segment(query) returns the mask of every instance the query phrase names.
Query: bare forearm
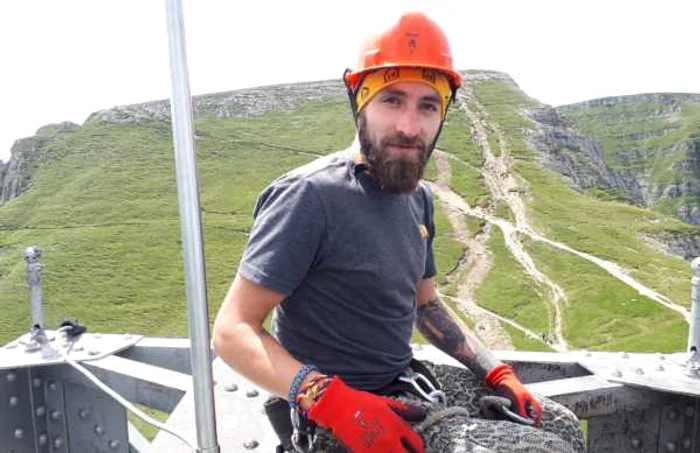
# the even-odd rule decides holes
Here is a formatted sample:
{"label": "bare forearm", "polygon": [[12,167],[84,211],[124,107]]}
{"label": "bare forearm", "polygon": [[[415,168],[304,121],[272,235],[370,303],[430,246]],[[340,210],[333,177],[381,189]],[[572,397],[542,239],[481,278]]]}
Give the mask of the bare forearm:
{"label": "bare forearm", "polygon": [[439,349],[453,357],[466,366],[481,379],[485,378],[487,372],[500,363],[490,351],[486,349],[468,328],[459,320],[452,316],[445,305],[437,297],[432,300],[418,307],[416,324],[419,330],[428,341]]}
{"label": "bare forearm", "polygon": [[296,374],[303,364],[292,357],[287,350],[278,343],[268,332],[261,328],[257,330],[248,324],[238,322],[235,326],[215,329],[214,344],[217,353],[225,363],[243,376],[270,392],[286,399],[290,388]]}

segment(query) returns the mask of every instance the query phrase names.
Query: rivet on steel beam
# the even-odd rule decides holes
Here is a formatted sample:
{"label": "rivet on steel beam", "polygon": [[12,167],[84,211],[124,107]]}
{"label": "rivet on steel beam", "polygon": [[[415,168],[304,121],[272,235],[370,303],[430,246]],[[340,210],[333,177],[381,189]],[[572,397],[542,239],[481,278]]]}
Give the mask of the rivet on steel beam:
{"label": "rivet on steel beam", "polygon": [[618,369],[617,369],[613,371],[612,374],[615,377],[622,377],[622,372]]}
{"label": "rivet on steel beam", "polygon": [[254,439],[244,443],[244,447],[247,449],[251,450],[257,448],[259,445],[258,441]]}
{"label": "rivet on steel beam", "polygon": [[47,384],[49,389],[53,391],[56,391],[58,387],[56,382],[52,381],[49,381]]}
{"label": "rivet on steel beam", "polygon": [[254,389],[253,389],[246,392],[246,396],[251,398],[256,397],[259,395],[258,391]]}
{"label": "rivet on steel beam", "polygon": [[64,443],[62,437],[56,437],[53,442],[53,444],[54,448],[58,449],[62,447]]}
{"label": "rivet on steel beam", "polygon": [[635,369],[635,373],[641,375],[645,374],[644,373],[644,370],[640,367],[639,367]]}
{"label": "rivet on steel beam", "polygon": [[8,375],[7,373],[6,379],[8,383],[12,383],[16,381],[17,380],[17,376],[16,373],[12,372],[11,371]]}
{"label": "rivet on steel beam", "polygon": [[675,420],[678,418],[678,414],[675,409],[674,411],[673,409],[669,411],[668,415],[671,420]]}
{"label": "rivet on steel beam", "polygon": [[641,445],[641,443],[640,439],[634,438],[631,440],[631,444],[634,449],[638,449]]}
{"label": "rivet on steel beam", "polygon": [[44,406],[38,406],[35,411],[35,412],[38,417],[42,417],[46,414],[46,410]]}
{"label": "rivet on steel beam", "polygon": [[224,390],[227,392],[234,392],[238,390],[238,386],[234,383],[233,384],[229,384],[224,387]]}
{"label": "rivet on steel beam", "polygon": [[94,428],[94,433],[98,436],[102,436],[104,433],[104,429],[101,425],[97,424]]}
{"label": "rivet on steel beam", "polygon": [[15,438],[18,439],[22,439],[24,436],[24,432],[22,428],[16,428],[13,433]]}
{"label": "rivet on steel beam", "polygon": [[85,348],[81,345],[76,345],[73,349],[74,352],[82,352],[84,349]]}
{"label": "rivet on steel beam", "polygon": [[41,386],[42,382],[41,378],[37,377],[36,377],[32,379],[32,384],[34,388],[38,388]]}
{"label": "rivet on steel beam", "polygon": [[670,453],[674,452],[676,451],[676,447],[675,443],[671,442],[667,442],[665,445],[666,451]]}
{"label": "rivet on steel beam", "polygon": [[692,442],[690,438],[684,438],[683,441],[683,448],[686,449],[690,449],[692,445]]}
{"label": "rivet on steel beam", "polygon": [[96,356],[100,354],[100,351],[95,349],[93,349],[88,352],[88,354],[91,356]]}
{"label": "rivet on steel beam", "polygon": [[48,440],[48,435],[45,433],[43,433],[39,435],[38,440],[40,446],[43,446],[47,444]]}
{"label": "rivet on steel beam", "polygon": [[629,354],[627,352],[624,352],[621,354],[621,358],[625,359],[629,358]]}
{"label": "rivet on steel beam", "polygon": [[664,369],[663,365],[660,364],[659,363],[655,369],[655,371],[665,371],[665,367]]}
{"label": "rivet on steel beam", "polygon": [[52,412],[51,410],[50,416],[52,420],[59,420],[61,417],[61,412],[58,410],[53,410]]}
{"label": "rivet on steel beam", "polygon": [[695,412],[693,407],[691,406],[689,406],[685,409],[684,414],[685,416],[689,418],[691,418],[694,416]]}
{"label": "rivet on steel beam", "polygon": [[18,397],[14,396],[13,396],[9,398],[9,406],[11,407],[15,407],[19,404],[19,400]]}
{"label": "rivet on steel beam", "polygon": [[108,443],[109,448],[113,449],[117,449],[118,448],[120,444],[118,440],[110,440]]}
{"label": "rivet on steel beam", "polygon": [[91,412],[89,409],[81,409],[78,414],[80,419],[85,420],[90,416]]}

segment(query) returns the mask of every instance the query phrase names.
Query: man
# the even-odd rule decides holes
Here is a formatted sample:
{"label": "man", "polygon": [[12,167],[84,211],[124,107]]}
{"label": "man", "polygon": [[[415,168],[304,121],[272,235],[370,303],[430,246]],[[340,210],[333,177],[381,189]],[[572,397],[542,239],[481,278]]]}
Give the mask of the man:
{"label": "man", "polygon": [[[365,44],[358,69],[344,74],[358,133],[354,145],[283,175],[262,191],[255,209],[255,222],[238,272],[217,317],[212,338],[217,354],[239,373],[288,402],[298,423],[317,426],[324,440],[314,445],[317,451],[333,451],[341,445],[352,452],[422,452],[426,447],[443,451],[516,451],[513,444],[548,439],[548,446],[540,451],[574,451],[583,449],[575,418],[563,408],[543,413],[541,402],[526,390],[509,366],[497,360],[441,302],[433,278],[436,273],[432,245],[435,233],[431,192],[420,178],[440,133],[447,110],[463,78],[453,69],[449,44],[440,27],[422,13],[403,14],[398,23]],[[469,368],[439,367],[412,360],[411,336],[414,323],[427,340]],[[502,395],[520,420],[542,426],[542,430],[505,421],[484,420],[485,425],[469,416],[479,415],[477,395]],[[568,420],[565,428],[576,432],[563,440],[545,432],[551,419]],[[478,427],[483,437],[452,432],[459,426]],[[267,333],[262,323],[274,309],[273,336]],[[510,437],[506,442],[488,437],[507,430]]]}

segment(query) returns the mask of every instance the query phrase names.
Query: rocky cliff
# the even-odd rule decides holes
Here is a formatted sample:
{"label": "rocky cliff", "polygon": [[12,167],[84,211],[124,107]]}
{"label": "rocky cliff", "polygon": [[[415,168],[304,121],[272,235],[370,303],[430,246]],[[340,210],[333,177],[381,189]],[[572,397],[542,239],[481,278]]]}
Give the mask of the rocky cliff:
{"label": "rocky cliff", "polygon": [[51,142],[58,136],[65,137],[80,126],[69,121],[56,124],[52,124],[41,127],[34,136],[16,140],[11,149],[11,157],[7,163],[0,162],[0,205],[19,195],[29,187],[33,170],[38,163],[55,158],[56,154],[51,146]]}
{"label": "rocky cliff", "polygon": [[[579,132],[598,144],[600,152],[582,154],[596,158],[603,158],[614,181],[600,177],[583,166],[572,169],[575,174],[574,180],[587,180],[595,187],[604,191],[612,187],[624,198],[640,206],[647,207],[676,217],[690,224],[700,225],[700,94],[669,94],[662,93],[603,98],[556,108],[558,116],[566,119],[568,125],[574,125]],[[567,165],[559,163],[561,168],[567,169]]]}

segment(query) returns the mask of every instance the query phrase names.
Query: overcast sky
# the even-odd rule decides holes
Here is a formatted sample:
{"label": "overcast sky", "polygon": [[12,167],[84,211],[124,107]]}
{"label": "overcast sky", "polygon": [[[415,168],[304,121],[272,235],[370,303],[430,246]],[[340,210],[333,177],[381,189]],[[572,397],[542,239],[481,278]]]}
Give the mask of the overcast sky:
{"label": "overcast sky", "polygon": [[[344,68],[355,63],[359,41],[407,8],[424,10],[444,27],[451,42],[458,69],[491,69],[508,72],[530,96],[555,106],[599,97],[646,92],[700,92],[700,25],[700,0],[629,1],[615,0],[556,1],[488,0],[417,1],[361,0],[348,1],[184,0],[184,5],[190,84],[193,95],[286,82],[339,78]],[[0,2],[0,160],[8,161],[13,141],[32,134],[43,125],[67,120],[82,124],[90,113],[113,106],[167,98],[171,94],[164,0],[21,0]]]}

